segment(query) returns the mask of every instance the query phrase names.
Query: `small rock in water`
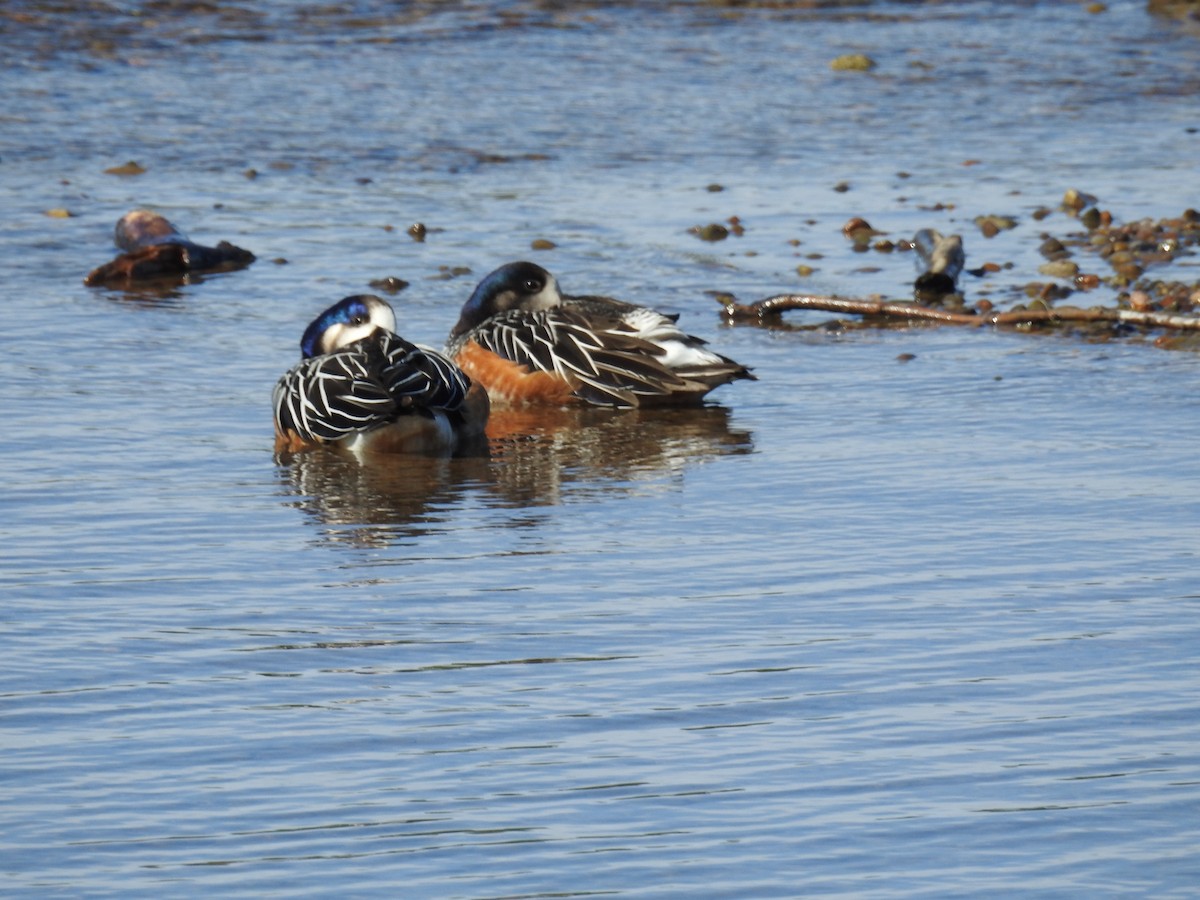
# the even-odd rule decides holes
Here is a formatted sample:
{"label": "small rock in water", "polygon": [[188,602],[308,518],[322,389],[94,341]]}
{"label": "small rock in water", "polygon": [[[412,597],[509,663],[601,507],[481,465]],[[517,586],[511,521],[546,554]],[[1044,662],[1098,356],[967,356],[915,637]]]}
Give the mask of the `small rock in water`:
{"label": "small rock in water", "polygon": [[853,217],[843,225],[842,232],[844,236],[855,242],[856,246],[866,247],[874,236],[883,233],[873,228],[863,217]]}
{"label": "small rock in water", "polygon": [[144,174],[146,170],[141,165],[135,161],[129,161],[122,165],[108,168],[104,170],[105,174],[124,176],[134,176]]}
{"label": "small rock in water", "polygon": [[409,286],[409,282],[395,276],[386,276],[386,277],[369,282],[369,286],[373,289],[392,294],[398,293]]}
{"label": "small rock in water", "polygon": [[1000,215],[985,215],[975,217],[974,222],[980,229],[984,237],[993,237],[1001,231],[1015,228],[1017,223],[1014,218]]}
{"label": "small rock in water", "polygon": [[1079,268],[1077,264],[1072,261],[1064,259],[1050,261],[1038,267],[1038,272],[1052,278],[1072,279],[1079,274]]}
{"label": "small rock in water", "polygon": [[1085,193],[1075,189],[1070,189],[1065,192],[1062,203],[1062,207],[1069,212],[1076,213],[1076,214],[1085,208],[1096,204],[1097,200],[1095,196]]}
{"label": "small rock in water", "polygon": [[853,53],[841,55],[832,60],[830,64],[831,68],[836,71],[868,71],[874,68],[876,64],[872,58],[864,54]]}
{"label": "small rock in water", "polygon": [[727,238],[729,234],[729,229],[718,223],[712,223],[702,226],[695,226],[688,231],[702,240],[711,242],[715,242],[723,240]]}
{"label": "small rock in water", "polygon": [[1097,208],[1093,206],[1081,213],[1079,217],[1080,221],[1089,231],[1094,230],[1099,227],[1102,221],[1102,214]]}
{"label": "small rock in water", "polygon": [[1070,252],[1063,243],[1056,238],[1052,237],[1048,237],[1039,248],[1039,252],[1048,259],[1053,260],[1061,259],[1070,255]]}

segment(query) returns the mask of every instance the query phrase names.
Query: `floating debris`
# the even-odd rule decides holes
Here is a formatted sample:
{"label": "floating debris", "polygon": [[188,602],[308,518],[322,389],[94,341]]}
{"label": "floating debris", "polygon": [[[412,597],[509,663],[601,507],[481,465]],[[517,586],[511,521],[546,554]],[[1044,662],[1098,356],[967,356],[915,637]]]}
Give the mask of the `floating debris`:
{"label": "floating debris", "polygon": [[115,228],[114,241],[117,247],[124,252],[108,263],[93,270],[85,277],[84,284],[90,286],[126,284],[137,281],[206,272],[231,271],[246,267],[256,259],[253,253],[223,240],[215,248],[195,244],[163,216],[143,208],[128,213],[119,220]]}

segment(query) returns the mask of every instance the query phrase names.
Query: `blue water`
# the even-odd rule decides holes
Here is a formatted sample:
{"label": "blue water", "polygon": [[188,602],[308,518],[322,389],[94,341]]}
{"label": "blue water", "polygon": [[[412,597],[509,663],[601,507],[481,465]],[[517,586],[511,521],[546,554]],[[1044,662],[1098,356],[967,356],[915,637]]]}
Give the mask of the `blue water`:
{"label": "blue water", "polygon": [[[1120,219],[1172,216],[1195,204],[1198,41],[1130,1],[1091,15],[1078,3],[879,4],[810,10],[500,4],[313,7],[243,2],[214,14],[135,4],[63,15],[21,2],[0,10],[0,257],[4,262],[0,524],[0,892],[7,896],[800,897],[1193,896],[1200,879],[1197,519],[1200,367],[1193,353],[1156,350],[1150,336],[1113,339],[948,328],[772,330],[723,324],[711,289],[751,299],[791,289],[904,297],[915,271],[910,254],[853,253],[839,228],[853,214],[900,238],[923,226],[963,232],[970,264],[1013,264],[965,289],[1006,301],[1037,276],[1039,234],[1071,232],[1068,216],[1030,217],[1074,187],[1092,192]],[[505,420],[489,460],[402,460],[383,468],[318,456],[283,465],[272,457],[269,393],[315,311],[390,274],[412,282],[393,298],[405,336],[440,344],[475,281],[500,262],[535,254],[566,287],[660,305],[760,377],[718,390],[705,410],[668,413],[559,412]],[[232,240],[259,255],[251,268],[150,292],[84,288],[82,275],[110,257],[114,221],[140,205],[156,207],[201,243]],[[707,245],[686,229],[737,214],[745,236]],[[834,75],[827,62],[841,52],[869,52],[879,65],[868,75]],[[1019,227],[986,241],[970,223],[988,212],[1016,215]],[[1184,256],[1158,275],[1195,282],[1194,257]],[[130,179],[103,172],[132,158],[148,171]],[[404,233],[417,220],[431,231],[423,244]]]}

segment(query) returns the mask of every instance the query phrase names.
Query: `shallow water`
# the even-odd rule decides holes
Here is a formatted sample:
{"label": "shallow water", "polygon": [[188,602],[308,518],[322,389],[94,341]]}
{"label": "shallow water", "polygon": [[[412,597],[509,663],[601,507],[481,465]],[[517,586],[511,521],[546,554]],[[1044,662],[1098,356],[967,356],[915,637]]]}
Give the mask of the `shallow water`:
{"label": "shallow water", "polygon": [[[1073,187],[1092,192],[1120,219],[1171,216],[1195,204],[1200,41],[1131,1],[1090,15],[1077,3],[876,4],[803,10],[521,4],[301,6],[240,2],[213,14],[180,6],[9,4],[0,13],[0,253],[4,257],[2,493],[4,667],[0,667],[0,889],[7,896],[795,897],[1190,896],[1200,878],[1195,457],[1200,363],[1136,337],[1096,344],[1075,336],[926,328],[879,331],[726,327],[708,290],[752,299],[788,290],[905,297],[916,269],[909,254],[853,253],[839,229],[854,214],[899,239],[924,226],[964,233],[969,264],[1013,263],[965,289],[1006,301],[1037,276],[1039,234],[1074,231],[1068,216],[1030,217]],[[388,470],[317,456],[282,465],[272,457],[269,394],[311,316],[332,301],[391,274],[412,283],[393,298],[406,337],[440,344],[474,282],[498,263],[536,253],[570,291],[605,291],[668,309],[760,377],[719,390],[702,411],[499,416],[491,459],[407,460]],[[260,257],[249,269],[142,292],[84,288],[82,275],[109,257],[116,218],[137,205],[156,207],[202,244],[231,239]],[[738,215],[746,235],[706,245],[686,229]],[[868,75],[834,75],[827,62],[841,52],[869,52],[880,65]],[[1017,216],[1019,228],[985,241],[970,223],[987,212]],[[1195,282],[1194,257],[1183,257],[1161,275]],[[103,172],[130,159],[147,169],[133,178]],[[430,228],[423,244],[404,233],[417,220]]]}

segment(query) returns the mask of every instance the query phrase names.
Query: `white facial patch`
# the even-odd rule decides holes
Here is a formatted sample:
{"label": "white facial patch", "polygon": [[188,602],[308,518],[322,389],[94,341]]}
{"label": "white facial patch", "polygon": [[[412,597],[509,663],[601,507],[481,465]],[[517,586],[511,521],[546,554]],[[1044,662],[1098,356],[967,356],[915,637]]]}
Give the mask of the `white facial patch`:
{"label": "white facial patch", "polygon": [[545,286],[536,294],[530,295],[522,302],[521,307],[528,311],[543,311],[558,307],[563,302],[556,281],[553,276],[549,276]]}

